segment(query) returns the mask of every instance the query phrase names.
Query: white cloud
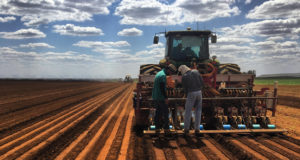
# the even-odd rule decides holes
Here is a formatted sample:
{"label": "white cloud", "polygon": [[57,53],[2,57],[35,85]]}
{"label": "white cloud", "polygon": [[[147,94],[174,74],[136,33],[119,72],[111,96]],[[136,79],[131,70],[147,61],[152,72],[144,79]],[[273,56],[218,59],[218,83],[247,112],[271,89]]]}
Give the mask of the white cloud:
{"label": "white cloud", "polygon": [[240,11],[236,6],[232,6],[234,1],[227,0],[221,1],[217,0],[213,1],[205,1],[207,0],[200,1],[178,0],[173,3],[169,5],[155,0],[146,0],[142,1],[136,0],[122,0],[118,7],[117,7],[115,11],[115,15],[122,17],[120,23],[123,24],[149,25],[171,25],[182,24],[186,22],[207,21],[219,17],[228,17],[240,14]]}
{"label": "white cloud", "polygon": [[255,47],[257,51],[256,51],[257,53],[263,55],[261,54],[274,55],[295,55],[299,53],[300,47],[296,41],[274,42],[276,41],[259,41],[261,42],[257,42],[251,43],[251,46]]}
{"label": "white cloud", "polygon": [[55,60],[54,62],[58,61],[56,60],[73,61],[77,61],[81,60],[90,61],[95,61],[91,56],[84,54],[80,54],[76,52],[71,51],[63,52],[26,52],[18,51],[12,48],[6,47],[0,47],[0,60],[13,60],[24,61],[29,63],[38,61],[40,62],[42,61]]}
{"label": "white cloud", "polygon": [[272,41],[280,41],[284,40],[284,38],[280,36],[273,36],[275,37],[270,37],[265,40]]}
{"label": "white cloud", "polygon": [[[244,56],[255,54],[255,49],[247,45],[238,45],[233,43],[231,44],[223,44],[211,45],[210,48],[210,56],[215,55],[223,57],[229,57],[227,56],[234,57],[246,57]],[[227,63],[229,63],[228,60]]]}
{"label": "white cloud", "polygon": [[126,41],[122,41],[110,42],[94,41],[80,41],[72,45],[76,46],[90,48],[102,47],[106,48],[119,47],[126,47],[131,45]]}
{"label": "white cloud", "polygon": [[124,47],[127,47],[131,45],[126,41],[107,42],[97,41],[80,41],[72,45],[80,47],[91,48],[92,50],[93,51],[99,53],[104,57],[101,58],[105,58],[107,61],[114,62],[119,61],[130,57],[133,56],[129,54],[130,49],[124,49]]}
{"label": "white cloud", "polygon": [[54,25],[54,32],[56,32],[62,35],[80,36],[98,36],[103,35],[103,33],[101,29],[94,27],[86,27],[76,26],[73,24],[68,24],[64,25]]}
{"label": "white cloud", "polygon": [[[71,51],[63,52],[24,52],[18,51],[12,48],[6,47],[0,47],[0,77],[3,78],[110,78],[109,74],[115,71],[118,71],[116,67],[114,68],[115,64],[109,64],[102,61],[100,57],[75,52]],[[105,67],[109,68],[106,70],[99,70],[99,68],[103,68]],[[123,71],[124,70],[118,75],[122,75]]]}
{"label": "white cloud", "polygon": [[210,0],[212,1],[204,0],[195,1],[185,0],[177,0],[174,4],[175,6],[180,8],[183,12],[183,21],[186,22],[202,21],[206,21],[219,17],[229,17],[240,14],[240,9],[239,11],[238,7],[233,5],[234,1],[235,0]]}
{"label": "white cloud", "polygon": [[238,44],[247,43],[254,42],[254,39],[250,38],[240,37],[219,37],[217,40],[218,45],[220,43],[234,43]]}
{"label": "white cloud", "polygon": [[27,44],[21,44],[20,47],[25,48],[33,48],[33,49],[38,47],[51,48],[55,48],[55,47],[46,43],[29,43]]}
{"label": "white cloud", "polygon": [[160,59],[162,59],[164,55],[164,45],[161,43],[155,46],[154,45],[150,45],[146,47],[148,49],[140,51],[139,51],[133,54],[130,49],[125,48],[123,47],[128,47],[131,45],[126,41],[107,42],[95,41],[80,41],[72,45],[76,46],[90,48],[95,52],[100,53],[101,57],[101,59],[103,59],[107,62],[109,62],[121,65],[121,64],[128,63],[133,64],[133,62],[137,66],[144,63],[158,63]]}
{"label": "white cloud", "polygon": [[160,48],[164,47],[164,44],[160,42],[158,44],[154,44],[146,46],[146,48]]}
{"label": "white cloud", "polygon": [[156,64],[157,62],[158,64],[159,60],[163,59],[165,51],[165,48],[161,48],[163,47],[159,48],[152,48],[148,50],[146,50],[140,51],[136,53],[136,56],[140,56],[141,58],[143,57],[148,60],[150,61],[151,60],[153,64],[153,61],[154,59]]}
{"label": "white cloud", "polygon": [[264,20],[249,23],[241,25],[237,25],[230,28],[230,27],[223,28],[223,32],[227,32],[228,35],[245,36],[253,37],[258,36],[266,37],[267,40],[280,41],[286,39],[293,39],[291,40],[299,39],[300,17],[300,1],[296,0],[284,1],[286,0],[271,0],[265,2],[251,10],[246,16],[247,18],[254,19],[262,19]]}
{"label": "white cloud", "polygon": [[14,32],[0,32],[0,37],[6,39],[20,39],[37,38],[43,38],[47,36],[42,32],[36,29],[33,29],[29,28],[31,29],[21,29]]}
{"label": "white cloud", "polygon": [[123,29],[123,30],[117,33],[117,35],[122,36],[141,36],[143,33],[143,31],[136,28],[126,28],[128,29]]}
{"label": "white cloud", "polygon": [[246,0],[245,3],[246,4],[250,4],[252,0]]}
{"label": "white cloud", "polygon": [[226,32],[227,35],[235,35],[236,37],[247,36],[252,36],[275,37],[273,36],[287,37],[295,39],[299,38],[298,33],[297,35],[297,30],[300,26],[300,19],[279,19],[277,20],[264,20],[256,22],[251,22],[246,24],[240,25],[236,25],[232,27],[226,27],[221,29],[221,32]]}
{"label": "white cloud", "polygon": [[110,13],[108,8],[111,4],[115,2],[115,0],[90,0],[86,1],[72,0],[34,0],[36,1],[28,0],[5,0],[0,2],[0,14],[7,15],[21,16],[21,21],[23,21],[25,25],[30,26],[37,26],[41,24],[44,24],[56,21],[65,21],[63,20],[82,22],[88,20],[92,20],[92,15],[102,14],[106,15]]}
{"label": "white cloud", "polygon": [[296,48],[298,45],[299,44],[295,41],[286,41],[282,43],[280,43],[280,45],[281,47],[286,48]]}
{"label": "white cloud", "polygon": [[2,59],[2,60],[9,57],[17,57],[21,58],[28,57],[35,57],[39,55],[35,52],[24,52],[16,51],[15,49],[8,47],[0,47],[0,59]]}
{"label": "white cloud", "polygon": [[[296,56],[300,54],[300,46],[298,41],[293,40],[296,36],[296,29],[300,22],[296,19],[279,19],[275,20],[265,20],[239,25],[235,25],[231,27],[226,27],[219,29],[218,40],[216,44],[211,44],[210,49],[210,55],[217,55],[221,63],[235,63],[239,65],[243,71],[254,70],[258,71],[257,74],[276,73],[284,71],[289,66],[285,66],[286,62],[297,64],[300,58]],[[289,68],[290,72],[297,72],[296,70]],[[300,65],[296,66],[300,68]]]}
{"label": "white cloud", "polygon": [[12,16],[8,16],[6,17],[0,17],[0,22],[3,23],[11,21],[15,21],[16,19],[16,18]]}
{"label": "white cloud", "polygon": [[288,18],[300,18],[300,1],[298,0],[271,0],[265,2],[259,6],[256,7],[252,10],[246,15],[247,18],[256,19],[269,19]]}

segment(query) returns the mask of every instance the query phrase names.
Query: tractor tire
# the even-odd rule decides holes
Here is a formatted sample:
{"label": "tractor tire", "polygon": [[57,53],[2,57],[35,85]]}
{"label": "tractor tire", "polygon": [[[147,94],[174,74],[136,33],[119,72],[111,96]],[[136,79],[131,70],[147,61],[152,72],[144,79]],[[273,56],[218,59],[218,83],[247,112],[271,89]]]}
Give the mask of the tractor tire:
{"label": "tractor tire", "polygon": [[219,69],[218,67],[218,72],[222,74],[241,74],[240,69],[240,67],[236,64],[220,64]]}
{"label": "tractor tire", "polygon": [[145,75],[154,75],[162,69],[158,64],[144,64],[146,65],[141,65],[140,68],[140,74]]}

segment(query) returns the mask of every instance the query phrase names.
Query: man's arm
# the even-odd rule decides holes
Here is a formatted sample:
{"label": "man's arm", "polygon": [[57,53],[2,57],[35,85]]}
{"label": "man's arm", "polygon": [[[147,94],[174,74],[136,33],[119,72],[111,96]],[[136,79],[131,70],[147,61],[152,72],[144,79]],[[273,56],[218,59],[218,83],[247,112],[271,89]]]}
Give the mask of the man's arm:
{"label": "man's arm", "polygon": [[201,86],[202,84],[201,89],[204,87],[204,82],[202,77],[200,73],[198,72],[199,79],[200,81]]}
{"label": "man's arm", "polygon": [[165,88],[166,86],[165,82],[160,82],[160,88],[161,92],[164,97],[165,101],[165,104],[168,104],[168,100],[166,92],[166,88]]}
{"label": "man's arm", "polygon": [[186,93],[187,93],[187,89],[186,80],[186,76],[183,75],[182,78],[182,86],[185,92]]}
{"label": "man's arm", "polygon": [[167,98],[165,86],[167,85],[163,82],[160,82],[160,90],[162,94],[165,98]]}

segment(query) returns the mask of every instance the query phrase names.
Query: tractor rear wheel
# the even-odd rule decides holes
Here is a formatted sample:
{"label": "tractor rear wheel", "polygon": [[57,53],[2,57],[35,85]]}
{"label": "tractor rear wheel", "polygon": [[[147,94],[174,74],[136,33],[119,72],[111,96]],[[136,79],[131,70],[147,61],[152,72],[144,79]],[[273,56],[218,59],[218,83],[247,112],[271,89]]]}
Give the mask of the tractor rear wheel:
{"label": "tractor rear wheel", "polygon": [[240,67],[236,64],[221,64],[218,69],[219,73],[224,74],[230,74],[228,73],[235,74],[241,74],[240,69]]}
{"label": "tractor rear wheel", "polygon": [[147,75],[154,75],[162,69],[158,64],[144,64],[146,65],[141,65],[140,68],[140,74]]}

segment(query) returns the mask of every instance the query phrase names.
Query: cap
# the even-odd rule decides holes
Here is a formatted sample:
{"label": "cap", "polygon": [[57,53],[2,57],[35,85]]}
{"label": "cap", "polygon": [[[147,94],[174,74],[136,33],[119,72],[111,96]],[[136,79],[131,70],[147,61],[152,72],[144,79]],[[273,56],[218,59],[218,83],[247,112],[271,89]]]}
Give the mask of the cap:
{"label": "cap", "polygon": [[167,66],[167,62],[166,59],[163,59],[159,61],[159,65],[162,67],[163,67]]}
{"label": "cap", "polygon": [[177,70],[177,69],[173,64],[169,64],[168,67],[169,70],[173,72],[176,72]]}
{"label": "cap", "polygon": [[187,71],[192,70],[190,68],[185,65],[181,65],[178,69],[179,73],[180,71],[182,75],[186,73]]}

